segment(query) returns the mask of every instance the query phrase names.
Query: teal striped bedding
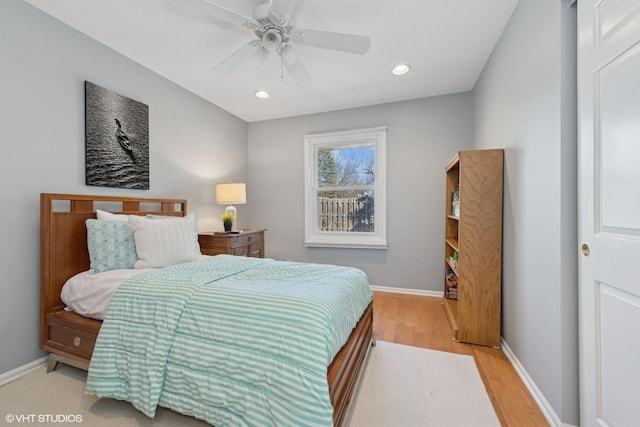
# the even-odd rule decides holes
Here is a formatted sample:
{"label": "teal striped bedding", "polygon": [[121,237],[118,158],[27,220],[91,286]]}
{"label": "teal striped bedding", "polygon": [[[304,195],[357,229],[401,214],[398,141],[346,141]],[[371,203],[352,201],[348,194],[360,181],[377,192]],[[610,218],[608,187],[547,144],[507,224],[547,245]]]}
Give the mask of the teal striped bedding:
{"label": "teal striped bedding", "polygon": [[373,297],[366,275],[358,269],[328,265],[284,262],[263,259],[218,255],[137,275],[124,282],[114,296],[96,342],[88,373],[86,393],[128,401],[149,417],[153,417],[158,405],[204,420],[216,426],[332,426],[332,411],[327,380],[327,367],[343,345]]}

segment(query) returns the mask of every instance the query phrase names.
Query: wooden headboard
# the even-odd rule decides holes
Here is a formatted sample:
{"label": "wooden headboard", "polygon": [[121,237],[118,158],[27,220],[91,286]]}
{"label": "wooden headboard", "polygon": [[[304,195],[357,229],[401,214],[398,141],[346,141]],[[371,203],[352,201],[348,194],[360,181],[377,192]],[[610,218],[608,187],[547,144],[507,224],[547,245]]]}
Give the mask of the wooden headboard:
{"label": "wooden headboard", "polygon": [[131,215],[144,215],[151,214],[173,216],[186,216],[187,203],[185,199],[149,198],[41,193],[40,204],[41,216],[40,220],[41,228],[41,281],[40,346],[42,347],[46,339],[46,314],[65,309],[60,296],[61,290],[67,279],[80,272],[88,270],[90,266],[87,245],[86,219],[96,218],[96,209]]}

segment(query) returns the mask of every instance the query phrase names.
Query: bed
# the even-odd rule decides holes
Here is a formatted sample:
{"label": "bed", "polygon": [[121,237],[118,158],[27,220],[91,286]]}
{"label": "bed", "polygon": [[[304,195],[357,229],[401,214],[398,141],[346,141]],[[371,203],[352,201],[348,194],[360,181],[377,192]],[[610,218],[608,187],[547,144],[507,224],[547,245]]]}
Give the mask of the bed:
{"label": "bed", "polygon": [[[71,277],[90,268],[90,264],[87,246],[87,235],[86,220],[96,218],[96,211],[100,209],[121,214],[145,217],[151,215],[167,217],[183,217],[187,215],[185,199],[124,197],[57,194],[43,193],[41,197],[41,347],[50,353],[48,371],[53,370],[60,361],[87,370],[91,361],[97,337],[103,322],[99,320],[88,318],[66,310],[60,296],[63,285]],[[337,352],[326,370],[326,383],[329,392],[333,425],[340,425],[345,417],[347,407],[370,344],[374,340],[372,304],[369,303],[360,318],[356,320],[346,342]],[[271,267],[262,261],[244,260],[255,271]],[[172,407],[172,403],[161,399],[160,406]]]}

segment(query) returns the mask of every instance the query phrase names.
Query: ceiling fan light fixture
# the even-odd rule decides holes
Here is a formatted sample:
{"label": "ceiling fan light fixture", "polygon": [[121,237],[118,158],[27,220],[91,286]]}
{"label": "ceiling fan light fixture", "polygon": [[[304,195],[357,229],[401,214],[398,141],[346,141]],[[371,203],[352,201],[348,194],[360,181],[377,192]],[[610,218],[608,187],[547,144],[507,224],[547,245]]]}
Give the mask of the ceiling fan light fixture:
{"label": "ceiling fan light fixture", "polygon": [[403,75],[409,72],[411,68],[408,64],[398,64],[392,69],[392,73],[395,75]]}
{"label": "ceiling fan light fixture", "polygon": [[266,31],[263,35],[262,40],[262,44],[265,50],[269,52],[275,52],[281,47],[282,43],[282,36],[280,32],[276,29],[271,29]]}
{"label": "ceiling fan light fixture", "polygon": [[270,93],[264,90],[258,90],[254,92],[254,94],[257,98],[264,99],[269,98],[270,94]]}

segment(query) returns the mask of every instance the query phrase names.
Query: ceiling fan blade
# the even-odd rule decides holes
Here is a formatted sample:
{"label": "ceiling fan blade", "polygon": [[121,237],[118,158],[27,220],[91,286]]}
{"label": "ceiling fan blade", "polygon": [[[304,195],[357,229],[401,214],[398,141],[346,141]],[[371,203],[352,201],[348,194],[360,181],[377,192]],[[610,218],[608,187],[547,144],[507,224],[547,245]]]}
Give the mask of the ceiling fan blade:
{"label": "ceiling fan blade", "polygon": [[240,48],[214,67],[213,71],[224,74],[232,71],[245,61],[254,55],[259,55],[263,49],[260,40],[254,40]]}
{"label": "ceiling fan blade", "polygon": [[288,45],[285,45],[280,52],[283,64],[295,82],[300,86],[308,86],[314,81],[306,68],[297,55],[292,47]]}
{"label": "ceiling fan blade", "polygon": [[291,19],[297,6],[298,0],[271,0],[269,18],[274,24],[279,25],[286,27]]}
{"label": "ceiling fan blade", "polygon": [[211,9],[215,9],[215,12],[219,12],[219,8],[212,8],[201,0],[171,0],[165,5],[165,9],[172,14],[193,20],[199,20],[210,24],[223,30],[229,30],[236,25],[235,20],[223,19],[220,17],[220,13],[213,14]]}
{"label": "ceiling fan blade", "polygon": [[297,28],[293,28],[290,33],[292,42],[298,44],[333,50],[341,51],[349,53],[360,54],[365,54],[370,48],[370,43],[369,38],[365,36],[341,33]]}
{"label": "ceiling fan blade", "polygon": [[170,0],[164,7],[171,10],[176,10],[187,9],[201,13],[203,9],[203,2],[200,0]]}
{"label": "ceiling fan blade", "polygon": [[254,7],[253,2],[241,2],[230,0],[201,0],[205,3],[215,8],[222,19],[226,19],[230,21],[245,25],[252,29],[258,28],[261,26],[252,18]]}
{"label": "ceiling fan blade", "polygon": [[257,49],[255,56],[257,57],[260,64],[261,65],[265,65],[267,61],[270,56],[270,52],[269,52],[263,48],[259,49]]}

